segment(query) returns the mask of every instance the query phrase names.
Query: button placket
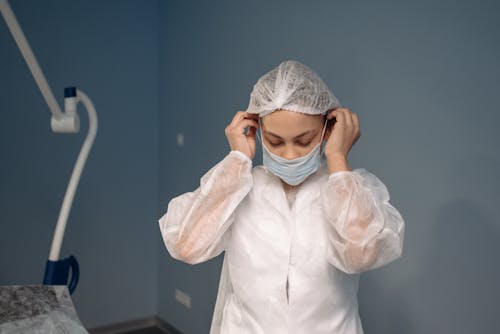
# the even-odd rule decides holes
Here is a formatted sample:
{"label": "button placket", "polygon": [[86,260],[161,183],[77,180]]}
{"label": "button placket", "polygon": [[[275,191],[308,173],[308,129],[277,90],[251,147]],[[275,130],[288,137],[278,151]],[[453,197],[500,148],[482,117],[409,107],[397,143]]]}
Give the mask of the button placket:
{"label": "button placket", "polygon": [[295,215],[293,215],[290,220],[291,220],[291,236],[290,240],[289,257],[289,263],[288,270],[286,278],[286,283],[285,285],[287,301],[288,305],[290,305],[290,291],[291,293],[290,284],[290,276],[291,266],[295,266],[297,262],[296,250],[295,243],[296,220],[294,216]]}

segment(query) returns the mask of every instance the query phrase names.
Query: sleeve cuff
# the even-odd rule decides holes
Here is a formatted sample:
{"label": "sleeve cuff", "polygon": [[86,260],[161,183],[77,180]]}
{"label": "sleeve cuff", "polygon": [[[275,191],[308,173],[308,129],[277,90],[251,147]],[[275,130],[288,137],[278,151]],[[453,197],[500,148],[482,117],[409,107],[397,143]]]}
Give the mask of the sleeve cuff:
{"label": "sleeve cuff", "polygon": [[230,150],[230,154],[238,156],[243,159],[251,163],[252,163],[252,160],[246,155],[240,151],[236,150],[232,150],[231,152]]}
{"label": "sleeve cuff", "polygon": [[353,171],[336,171],[338,172],[334,172],[329,175],[328,180],[334,179],[334,178],[342,176],[348,174],[353,173]]}

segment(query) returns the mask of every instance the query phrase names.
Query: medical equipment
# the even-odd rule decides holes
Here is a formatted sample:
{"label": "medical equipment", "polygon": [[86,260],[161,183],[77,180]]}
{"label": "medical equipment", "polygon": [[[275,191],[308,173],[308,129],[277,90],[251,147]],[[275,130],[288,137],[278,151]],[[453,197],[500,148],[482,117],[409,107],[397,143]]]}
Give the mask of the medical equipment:
{"label": "medical equipment", "polygon": [[67,285],[69,269],[73,272],[69,286],[69,290],[72,294],[77,285],[79,277],[79,268],[77,260],[74,256],[59,260],[60,252],[68,217],[81,174],[95,138],[98,124],[97,115],[92,102],[85,93],[75,87],[67,87],[64,91],[64,113],[60,108],[19,24],[7,0],[0,0],[0,11],[22,54],[52,114],[51,123],[52,132],[61,133],[78,133],[80,126],[79,118],[77,112],[77,103],[82,102],[88,112],[89,122],[89,129],[73,170],[65,195],[59,215],[48,260],[47,260],[43,284],[48,285]]}

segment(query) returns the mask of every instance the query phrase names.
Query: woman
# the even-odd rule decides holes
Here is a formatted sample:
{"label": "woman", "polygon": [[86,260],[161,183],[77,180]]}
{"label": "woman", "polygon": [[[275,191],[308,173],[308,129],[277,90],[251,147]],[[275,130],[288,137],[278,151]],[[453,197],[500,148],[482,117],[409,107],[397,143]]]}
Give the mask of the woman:
{"label": "woman", "polygon": [[[285,61],[257,81],[253,88],[248,109],[237,113],[225,130],[231,152],[202,177],[199,188],[171,199],[166,213],[159,221],[164,242],[172,257],[191,264],[207,261],[225,251],[218,293],[210,333],[264,333],[268,334],[291,333],[338,333],[361,334],[363,330],[358,311],[357,294],[360,273],[386,264],[401,257],[405,224],[400,214],[389,202],[389,194],[384,184],[374,175],[362,168],[351,170],[347,162],[348,152],[360,136],[358,116],[342,106],[321,79],[308,67],[296,61]],[[251,167],[256,148],[256,137],[262,140],[263,166]]]}

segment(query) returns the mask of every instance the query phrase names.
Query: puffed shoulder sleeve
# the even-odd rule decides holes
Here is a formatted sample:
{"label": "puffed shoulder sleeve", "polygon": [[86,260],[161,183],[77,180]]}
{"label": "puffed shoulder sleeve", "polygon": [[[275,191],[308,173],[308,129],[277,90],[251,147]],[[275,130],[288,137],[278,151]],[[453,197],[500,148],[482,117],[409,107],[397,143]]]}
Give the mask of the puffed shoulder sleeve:
{"label": "puffed shoulder sleeve", "polygon": [[166,212],[159,220],[160,229],[164,243],[170,255],[174,258],[190,264],[201,263],[219,255],[225,248],[230,234],[230,227],[234,219],[234,211],[253,186],[253,180],[251,172],[252,162],[246,155],[238,151],[231,151],[225,158],[213,167],[201,178],[200,185],[195,191],[182,194],[170,200]]}
{"label": "puffed shoulder sleeve", "polygon": [[358,273],[380,267],[400,257],[402,253],[405,223],[400,213],[389,202],[390,197],[386,186],[373,174],[361,167],[352,171],[341,171],[330,174],[327,181],[321,188],[321,198],[324,211],[328,221],[328,231],[329,243],[328,258],[330,263],[339,269],[347,273]]}

